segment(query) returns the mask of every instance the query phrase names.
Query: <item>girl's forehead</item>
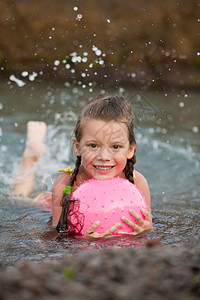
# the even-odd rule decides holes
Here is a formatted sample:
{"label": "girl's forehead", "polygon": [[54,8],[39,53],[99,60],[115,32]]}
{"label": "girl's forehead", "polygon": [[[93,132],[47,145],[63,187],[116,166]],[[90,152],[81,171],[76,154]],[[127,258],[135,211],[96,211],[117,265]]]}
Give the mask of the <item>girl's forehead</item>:
{"label": "girl's forehead", "polygon": [[95,119],[91,119],[86,121],[83,127],[82,137],[85,136],[90,136],[91,138],[95,138],[100,139],[98,138],[113,139],[123,137],[128,137],[128,129],[126,124],[122,122],[109,121],[97,120]]}

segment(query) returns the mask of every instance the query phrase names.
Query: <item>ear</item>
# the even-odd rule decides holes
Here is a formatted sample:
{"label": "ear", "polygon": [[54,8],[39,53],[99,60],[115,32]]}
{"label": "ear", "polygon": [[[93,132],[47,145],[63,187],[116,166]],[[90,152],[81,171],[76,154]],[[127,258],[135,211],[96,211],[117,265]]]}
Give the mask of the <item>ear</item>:
{"label": "ear", "polygon": [[78,141],[77,141],[75,137],[73,140],[74,147],[74,151],[77,156],[81,156],[80,150],[80,146]]}
{"label": "ear", "polygon": [[131,145],[130,145],[127,156],[128,159],[131,159],[133,157],[135,150],[135,144]]}

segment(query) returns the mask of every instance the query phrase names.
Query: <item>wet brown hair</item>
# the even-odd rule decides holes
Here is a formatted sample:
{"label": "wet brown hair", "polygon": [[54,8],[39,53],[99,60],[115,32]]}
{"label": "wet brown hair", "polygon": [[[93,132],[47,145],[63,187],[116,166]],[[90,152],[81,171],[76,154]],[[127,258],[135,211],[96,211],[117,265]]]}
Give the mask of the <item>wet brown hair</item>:
{"label": "wet brown hair", "polygon": [[[80,142],[82,135],[83,129],[86,122],[91,119],[95,119],[110,122],[112,121],[126,124],[128,131],[129,141],[130,145],[136,145],[136,141],[134,131],[134,115],[131,107],[127,101],[123,97],[115,96],[98,96],[90,101],[83,109],[78,118],[76,124],[74,131],[75,137],[78,142]],[[61,201],[61,206],[63,206],[63,209],[57,228],[58,231],[67,231],[69,235],[70,232],[78,234],[82,228],[77,233],[77,228],[73,227],[73,224],[68,220],[67,216],[69,216],[70,212],[66,211],[66,207],[70,208],[69,201],[71,201],[71,195],[65,194],[64,195]],[[135,152],[131,159],[127,159],[127,163],[124,169],[125,176],[130,182],[134,183],[133,172],[136,161],[136,157]],[[72,187],[75,181],[81,165],[81,157],[77,156],[74,169],[71,177],[68,185]]]}

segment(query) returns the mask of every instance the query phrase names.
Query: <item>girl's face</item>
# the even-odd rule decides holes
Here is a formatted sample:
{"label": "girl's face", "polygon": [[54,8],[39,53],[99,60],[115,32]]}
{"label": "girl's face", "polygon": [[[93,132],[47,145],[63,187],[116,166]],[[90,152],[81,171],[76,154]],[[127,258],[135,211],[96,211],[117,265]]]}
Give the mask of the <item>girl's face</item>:
{"label": "girl's face", "polygon": [[135,145],[130,145],[128,137],[128,129],[125,123],[110,122],[106,122],[102,120],[90,119],[85,124],[83,130],[82,137],[79,143],[75,138],[74,143],[75,152],[77,156],[81,156],[82,161],[82,165],[86,174],[89,178],[104,179],[112,178],[116,176],[124,177],[122,172],[126,164],[128,158],[131,159],[134,153]]}

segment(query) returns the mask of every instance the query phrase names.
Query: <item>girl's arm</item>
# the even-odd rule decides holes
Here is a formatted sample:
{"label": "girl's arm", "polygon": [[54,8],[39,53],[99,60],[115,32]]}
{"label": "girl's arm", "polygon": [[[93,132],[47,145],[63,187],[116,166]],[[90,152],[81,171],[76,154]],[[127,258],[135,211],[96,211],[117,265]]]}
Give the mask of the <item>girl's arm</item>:
{"label": "girl's arm", "polygon": [[60,204],[63,194],[63,190],[68,184],[71,176],[65,173],[63,174],[61,174],[56,180],[53,186],[52,193],[52,224],[53,226],[57,226],[62,210],[62,208]]}
{"label": "girl's arm", "polygon": [[146,201],[146,203],[148,207],[148,212],[151,213],[151,205],[150,192],[147,180],[145,178],[142,174],[136,171],[134,171],[136,178],[134,180],[136,186],[142,194]]}

